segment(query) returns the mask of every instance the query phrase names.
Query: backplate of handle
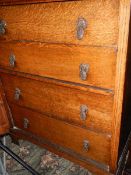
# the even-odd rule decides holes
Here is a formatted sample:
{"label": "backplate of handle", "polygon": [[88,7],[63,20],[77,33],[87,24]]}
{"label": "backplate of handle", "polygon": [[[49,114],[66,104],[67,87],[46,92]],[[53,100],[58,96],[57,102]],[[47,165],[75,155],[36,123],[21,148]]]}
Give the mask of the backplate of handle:
{"label": "backplate of handle", "polygon": [[84,36],[85,32],[85,30],[87,27],[87,23],[86,19],[82,18],[78,18],[77,23],[77,30],[76,28],[77,32],[77,38],[78,40],[82,40]]}
{"label": "backplate of handle", "polygon": [[6,30],[5,31],[6,26],[6,22],[4,20],[0,20],[0,35],[1,35],[5,34]]}
{"label": "backplate of handle", "polygon": [[14,98],[15,100],[19,100],[20,98],[21,92],[22,91],[18,88],[15,89]]}
{"label": "backplate of handle", "polygon": [[88,75],[90,65],[89,67],[89,64],[80,64],[80,68],[79,66],[80,72],[80,76],[81,80],[86,80]]}
{"label": "backplate of handle", "polygon": [[85,105],[81,105],[80,108],[80,116],[81,120],[86,120],[88,111],[88,107]]}
{"label": "backplate of handle", "polygon": [[9,57],[9,63],[10,67],[14,68],[15,66],[16,59],[14,54],[12,52]]}
{"label": "backplate of handle", "polygon": [[83,147],[85,151],[88,151],[89,149],[89,141],[88,140],[84,140],[83,143]]}
{"label": "backplate of handle", "polygon": [[25,129],[29,128],[29,120],[26,118],[24,118],[23,125]]}

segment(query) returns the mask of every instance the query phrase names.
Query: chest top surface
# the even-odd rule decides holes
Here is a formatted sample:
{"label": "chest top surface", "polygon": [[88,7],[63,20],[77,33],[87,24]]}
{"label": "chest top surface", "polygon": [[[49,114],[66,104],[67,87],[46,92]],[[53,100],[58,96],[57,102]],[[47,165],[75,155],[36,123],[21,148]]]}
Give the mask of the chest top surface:
{"label": "chest top surface", "polygon": [[[0,0],[0,5],[10,5],[23,4],[36,3],[41,3],[44,2],[42,3],[47,2],[52,2],[65,1],[73,1],[71,0]],[[80,0],[76,0],[74,1],[78,1]]]}

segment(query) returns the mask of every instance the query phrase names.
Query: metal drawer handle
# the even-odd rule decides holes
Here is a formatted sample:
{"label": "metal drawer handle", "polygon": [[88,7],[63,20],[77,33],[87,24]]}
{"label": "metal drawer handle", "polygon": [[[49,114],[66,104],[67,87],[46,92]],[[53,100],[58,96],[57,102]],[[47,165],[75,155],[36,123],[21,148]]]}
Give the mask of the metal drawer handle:
{"label": "metal drawer handle", "polygon": [[80,117],[82,120],[86,120],[87,116],[88,108],[86,105],[81,105],[80,108]]}
{"label": "metal drawer handle", "polygon": [[14,54],[10,54],[9,59],[9,63],[10,67],[15,67],[15,65],[16,59]]}
{"label": "metal drawer handle", "polygon": [[83,142],[83,146],[84,150],[88,151],[89,149],[89,141],[88,140],[84,140]]}
{"label": "metal drawer handle", "polygon": [[17,89],[16,87],[14,96],[15,100],[19,100],[20,99],[21,91],[18,87]]}
{"label": "metal drawer handle", "polygon": [[79,18],[77,22],[77,39],[79,40],[83,39],[85,31],[85,30],[87,27],[87,21],[83,18]]}
{"label": "metal drawer handle", "polygon": [[6,30],[5,32],[6,25],[6,22],[4,20],[0,20],[0,35],[1,35],[5,34]]}
{"label": "metal drawer handle", "polygon": [[81,80],[86,80],[87,78],[87,77],[89,70],[89,64],[80,64],[80,76]]}
{"label": "metal drawer handle", "polygon": [[24,118],[23,125],[25,129],[29,128],[29,120],[26,118]]}

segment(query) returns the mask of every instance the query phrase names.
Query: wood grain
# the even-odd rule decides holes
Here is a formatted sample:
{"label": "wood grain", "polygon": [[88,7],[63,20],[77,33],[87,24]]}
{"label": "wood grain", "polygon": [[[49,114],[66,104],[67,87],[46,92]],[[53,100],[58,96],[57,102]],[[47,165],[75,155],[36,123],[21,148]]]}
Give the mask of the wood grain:
{"label": "wood grain", "polygon": [[88,91],[99,94],[108,95],[111,93],[113,95],[114,95],[114,91],[109,89],[107,89],[91,86],[86,85],[77,83],[63,81],[58,79],[54,79],[46,77],[39,76],[35,75],[28,74],[26,73],[22,73],[17,71],[13,71],[8,69],[4,69],[0,67],[0,73],[4,73],[8,74],[15,75],[22,77],[28,78],[34,80],[40,81],[43,82],[43,81],[49,83],[53,84],[51,83],[64,87],[69,87],[69,88],[81,90],[86,92],[87,91]]}
{"label": "wood grain", "polygon": [[2,96],[2,91],[1,87],[2,85],[0,80],[0,136],[5,134],[9,133],[9,127],[10,129],[9,122],[6,111],[4,104],[5,106]]}
{"label": "wood grain", "polygon": [[[92,130],[96,130],[100,132],[111,132],[112,110],[113,99],[113,95],[109,93],[105,95],[106,94],[99,94],[99,90],[96,94],[87,90],[85,91],[81,90],[73,89],[69,87],[60,86],[51,82],[47,82],[43,80],[42,82],[39,82],[35,80],[33,81],[30,79],[22,77],[5,74],[1,73],[1,77],[5,91],[7,99],[9,104],[13,104],[12,103],[32,109],[45,114],[51,117],[66,121],[67,122],[73,123],[80,126],[89,128]],[[81,120],[80,115],[80,106],[82,105],[87,105],[88,109],[87,118],[85,121]],[[14,98],[15,88],[19,88],[21,91],[21,95],[19,100],[17,102]]]}
{"label": "wood grain", "polygon": [[[49,3],[37,4],[17,6],[0,6],[0,18],[6,21],[7,25],[6,30],[6,34],[0,37],[0,40],[6,41],[13,40],[27,40],[56,43],[66,43],[84,45],[109,45],[109,46],[117,44],[118,32],[118,16],[119,0],[106,0],[102,1],[92,0],[87,1],[77,1]],[[79,41],[76,36],[76,30],[77,22],[79,17],[82,17],[86,19],[88,23],[88,26],[83,39]]]}
{"label": "wood grain", "polygon": [[[122,154],[124,148],[127,142],[127,140],[130,134],[131,130],[131,124],[130,126],[131,120],[131,103],[130,105],[131,99],[131,58],[130,60],[131,56],[131,49],[130,51],[131,45],[131,21],[130,19],[129,32],[128,45],[128,49],[126,65],[125,83],[124,87],[124,91],[123,106],[122,116],[121,125],[121,129],[120,133],[121,131],[120,137],[119,152]],[[131,149],[131,146],[130,147]]]}
{"label": "wood grain", "polygon": [[[23,72],[36,75],[58,79],[71,82],[94,86],[110,89],[114,88],[115,81],[116,65],[116,56],[117,52],[115,48],[103,48],[79,46],[74,46],[70,45],[70,46],[60,44],[55,44],[33,43],[35,42],[30,43],[22,42],[23,43],[16,42],[4,43],[0,42],[0,66],[6,69],[15,70],[13,71]],[[87,80],[81,80],[80,75],[80,64],[89,64],[90,68],[89,67],[89,72],[87,76]],[[16,67],[12,68],[9,63],[9,56],[14,53],[16,60],[15,66]]]}
{"label": "wood grain", "polygon": [[[54,144],[57,144],[63,147],[70,149],[79,154],[85,157],[90,157],[88,158],[94,159],[99,162],[104,163],[108,165],[110,158],[110,152],[109,154],[110,146],[110,136],[108,135],[103,135],[93,132],[71,125],[65,123],[57,120],[49,118],[38,113],[36,113],[26,109],[11,105],[11,108],[15,124],[18,128],[25,130],[37,136],[45,139],[49,141]],[[83,148],[83,142],[84,140],[88,140],[90,145],[89,151],[85,151]],[[25,129],[23,126],[23,122],[25,116],[29,121],[29,128]]]}
{"label": "wood grain", "polygon": [[130,0],[120,0],[120,10],[119,14],[120,18],[119,23],[119,37],[118,48],[117,61],[116,74],[115,93],[114,100],[113,113],[114,119],[112,125],[113,136],[112,137],[111,159],[111,169],[114,173],[117,167],[118,153],[120,137],[120,132],[122,115],[123,99],[124,90],[125,76],[127,52],[128,41],[129,31],[130,10]]}
{"label": "wood grain", "polygon": [[109,172],[109,168],[107,165],[108,170],[104,170],[102,164],[97,164],[102,167],[101,168],[97,166],[92,163],[88,162],[85,160],[80,160],[80,156],[79,159],[74,155],[70,154],[66,152],[66,153],[62,151],[61,150],[46,144],[45,144],[43,140],[38,138],[38,137],[33,135],[33,139],[32,136],[32,134],[28,134],[27,132],[22,132],[24,131],[17,128],[14,128],[10,130],[12,131],[10,132],[13,139],[18,140],[22,139],[24,140],[28,140],[33,143],[40,146],[45,148],[54,153],[77,164],[82,165],[80,166],[87,168],[91,173],[92,171],[93,175],[113,175]]}
{"label": "wood grain", "polygon": [[[22,129],[22,121],[24,116],[28,113],[31,124],[36,129],[36,123],[41,121],[40,126],[42,133],[31,128],[30,133],[36,132],[36,136],[40,135],[44,138],[45,136],[52,140],[53,135],[57,130],[59,125],[64,130],[65,138],[72,137],[67,131],[68,130],[73,133],[76,140],[72,142],[76,144],[77,136],[78,136],[79,145],[70,145],[67,141],[61,146],[71,147],[75,151],[79,153],[84,157],[84,153],[80,150],[80,143],[84,136],[89,136],[95,146],[98,142],[98,148],[94,147],[91,151],[91,158],[109,165],[111,174],[116,171],[118,158],[118,154],[123,107],[123,98],[125,78],[126,63],[130,9],[130,0],[107,0],[103,1],[91,0],[85,1],[54,2],[28,5],[0,6],[0,19],[4,19],[7,23],[6,34],[0,37],[1,42],[0,44],[1,66],[5,68],[0,70],[2,80],[7,97],[8,102],[15,116],[15,120]],[[85,32],[83,40],[77,40],[76,35],[76,22],[79,17],[84,17],[88,22],[88,26]],[[78,67],[81,61],[88,61],[91,65],[88,80],[84,83],[80,81]],[[88,116],[86,121],[80,121],[80,104],[86,104],[89,108]],[[10,52],[15,52],[17,61],[16,68],[10,69],[8,65],[8,60]],[[54,133],[48,133],[42,128],[41,124],[45,119],[50,121],[52,128],[48,127],[46,131],[52,130]],[[20,88],[22,93],[19,101],[14,101],[14,91],[16,87]],[[101,156],[97,151],[101,151],[102,139],[108,144]],[[62,133],[58,133],[58,138],[52,142],[61,143]],[[111,139],[103,138],[102,133],[107,133],[112,134]],[[1,73],[4,71],[12,74]],[[32,122],[33,115],[35,123]],[[52,124],[55,120],[56,126]],[[33,60],[32,65],[28,64]],[[23,63],[22,58],[26,58]],[[36,76],[29,75],[34,73]],[[15,3],[21,3],[19,0]],[[17,113],[20,118],[16,117]],[[23,53],[20,50],[22,47]],[[29,77],[24,79],[24,76]]]}
{"label": "wood grain", "polygon": [[0,0],[0,5],[14,5],[18,4],[16,5],[20,4],[18,5],[23,4],[36,3],[40,3],[44,2],[42,3],[50,2],[54,2],[63,1],[67,1],[65,0]]}

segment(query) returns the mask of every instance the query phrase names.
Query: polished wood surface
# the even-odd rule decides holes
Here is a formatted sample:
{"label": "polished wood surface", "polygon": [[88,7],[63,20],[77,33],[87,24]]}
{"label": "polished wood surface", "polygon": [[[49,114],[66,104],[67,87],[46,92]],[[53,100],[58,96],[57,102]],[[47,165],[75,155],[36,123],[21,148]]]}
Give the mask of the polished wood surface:
{"label": "polished wood surface", "polygon": [[[7,25],[6,27],[6,31],[5,35],[0,36],[0,40],[6,41],[13,40],[39,41],[43,42],[72,44],[87,45],[97,45],[101,46],[102,45],[111,46],[117,44],[118,30],[118,19],[119,5],[118,0],[111,0],[99,1],[95,0],[90,2],[86,1],[78,1],[72,2],[74,1],[67,2],[61,3],[63,2],[50,3],[16,6],[4,6],[0,7],[0,18],[6,21]],[[87,22],[87,29],[85,29],[85,33],[82,40],[78,40],[76,35],[77,31],[77,22],[80,17],[84,18]]]}
{"label": "polished wood surface", "polygon": [[[131,125],[128,124],[131,123],[131,103],[130,105],[131,99],[131,58],[130,60],[131,56],[131,48],[130,50],[131,46],[131,19],[130,21],[129,30],[128,47],[127,59],[126,66],[125,82],[124,95],[124,100],[123,109],[121,129],[121,134],[120,141],[119,152],[122,152],[124,147],[125,147],[125,145],[127,141],[128,137],[130,138],[131,138],[131,134],[130,134],[131,130]],[[129,150],[131,150],[131,140],[130,143]],[[130,135],[130,137],[129,136]]]}
{"label": "polished wood surface", "polygon": [[[51,44],[28,42],[30,43],[22,42],[23,43],[17,42],[4,43],[0,42],[0,65],[2,68],[9,69],[14,71],[23,72],[36,75],[58,79],[66,81],[78,83],[88,85],[95,86],[108,89],[114,89],[115,80],[116,56],[117,52],[115,48],[102,48],[82,46],[83,47],[70,45],[70,46],[58,44]],[[81,80],[80,75],[80,64],[89,64],[89,70],[86,80]],[[12,68],[10,65],[9,58],[11,54],[15,55],[15,66]]]}
{"label": "polished wood surface", "polygon": [[[106,132],[111,133],[112,114],[113,98],[113,94],[107,93],[103,94],[99,94],[99,91],[94,92],[94,93],[87,89],[85,92],[82,90],[73,89],[69,87],[60,86],[56,84],[51,83],[48,81],[39,82],[37,81],[17,76],[12,76],[8,74],[2,74],[2,81],[8,102],[8,104],[12,104],[12,103],[32,109],[38,111],[51,117],[66,121],[70,123],[73,123],[80,126],[89,128],[92,130],[96,130],[100,132]],[[88,107],[87,118],[84,120],[81,119],[80,114],[80,109],[81,105],[85,105]],[[18,88],[21,90],[20,100],[15,100],[14,93],[15,95],[15,89]]]}
{"label": "polished wood surface", "polygon": [[[112,169],[116,169],[117,167],[118,154],[120,139],[120,133],[122,122],[121,124],[122,119],[123,105],[124,101],[123,103],[124,90],[125,78],[126,65],[127,57],[128,39],[129,35],[129,29],[130,11],[130,0],[121,0],[120,6],[119,17],[120,15],[119,28],[120,28],[119,33],[118,47],[117,60],[116,74],[115,87],[115,91],[114,102],[113,113],[114,119],[112,125],[113,131],[112,136],[111,163],[111,167]],[[124,24],[123,26],[123,22],[124,20]]]}
{"label": "polished wood surface", "polygon": [[[10,6],[0,6],[0,19],[6,20],[5,34],[0,35],[0,74],[5,95],[9,106],[12,111],[14,120],[18,126],[10,127],[10,133],[15,137],[28,139],[35,142],[39,140],[40,143],[45,137],[50,143],[52,139],[54,144],[69,148],[76,153],[79,153],[81,156],[72,155],[81,165],[86,162],[82,157],[88,157],[88,155],[81,150],[80,143],[85,137],[89,137],[93,146],[92,150],[89,150],[89,158],[94,162],[89,161],[87,165],[92,171],[101,175],[106,174],[115,173],[120,153],[119,150],[122,133],[123,121],[127,119],[122,115],[124,111],[124,91],[126,65],[129,28],[130,8],[130,0],[108,0],[102,1],[90,0],[84,1],[53,2]],[[77,24],[79,18],[84,18],[87,22],[87,28],[84,29],[83,38],[79,39],[77,37],[78,28]],[[80,64],[90,64],[89,72],[86,81],[80,80],[79,69]],[[85,121],[81,120],[80,115],[80,106],[85,104],[88,108],[87,117]],[[9,58],[10,54],[14,54],[16,59],[15,67],[9,67]],[[26,116],[30,120],[30,126],[27,130],[23,128],[23,120]],[[15,88],[21,89],[21,94],[18,100],[14,100]],[[69,155],[68,151],[62,150],[64,157]],[[107,143],[102,153],[102,142]],[[47,120],[52,127],[50,128],[45,125]],[[40,128],[36,127],[36,122],[40,123]],[[80,32],[83,33],[83,28],[79,28]],[[63,133],[58,132],[58,126]],[[48,146],[53,150],[53,145]],[[76,147],[76,141],[80,142]],[[100,161],[102,166],[96,163]],[[63,140],[64,135],[67,141]],[[69,138],[74,143],[69,142]],[[19,0],[15,3],[21,3]],[[46,131],[41,129],[46,128]],[[73,135],[70,134],[72,131]]]}
{"label": "polished wood surface", "polygon": [[91,159],[83,159],[83,157],[79,157],[81,156],[76,154],[64,150],[57,147],[54,147],[46,143],[44,139],[33,135],[28,133],[29,132],[24,132],[24,131],[18,128],[14,128],[13,130],[11,127],[10,131],[12,138],[16,140],[25,139],[23,140],[28,140],[33,143],[40,146],[45,148],[56,154],[80,165],[83,167],[87,168],[89,170],[94,174],[99,175],[111,175],[113,174],[109,172],[109,166],[105,166],[105,165],[94,162],[94,160],[92,163]]}
{"label": "polished wood surface", "polygon": [[[29,110],[15,106],[10,105],[14,120],[15,126],[26,131],[31,133],[37,136],[39,136],[46,139],[52,143],[53,144],[57,144],[63,147],[70,149],[75,152],[85,157],[88,157],[97,161],[103,163],[107,165],[109,164],[110,156],[110,151],[109,153],[110,147],[110,136],[108,135],[97,134],[97,133],[87,130],[71,125],[68,124],[42,115],[38,113],[33,112]],[[83,149],[83,141],[85,140],[89,141],[89,151]],[[24,129],[24,125],[23,121],[26,117],[29,121],[29,127],[26,129]]]}
{"label": "polished wood surface", "polygon": [[0,5],[13,5],[22,4],[35,3],[41,3],[44,2],[42,3],[47,2],[54,2],[63,1],[67,1],[65,0],[0,0]]}
{"label": "polished wood surface", "polygon": [[9,128],[10,128],[8,119],[6,110],[4,104],[4,102],[2,96],[3,93],[1,81],[0,82],[0,135],[3,135],[9,133]]}

